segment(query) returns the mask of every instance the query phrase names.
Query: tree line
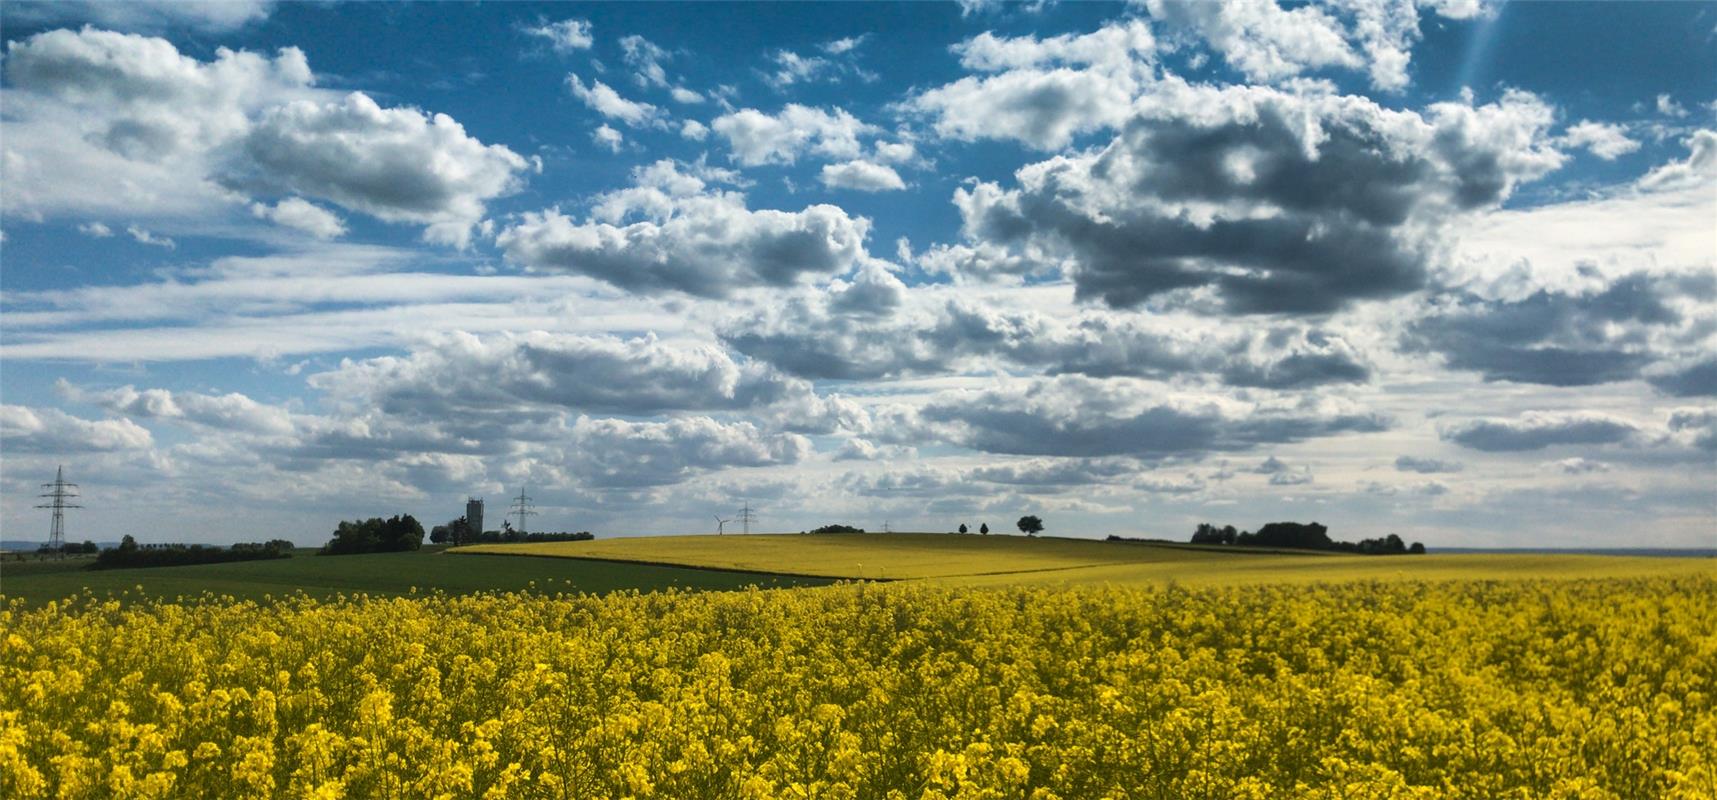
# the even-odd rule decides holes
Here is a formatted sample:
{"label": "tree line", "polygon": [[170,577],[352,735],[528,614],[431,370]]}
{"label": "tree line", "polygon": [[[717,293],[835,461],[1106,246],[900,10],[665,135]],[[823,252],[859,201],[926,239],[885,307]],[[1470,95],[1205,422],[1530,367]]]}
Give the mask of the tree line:
{"label": "tree line", "polygon": [[1199,523],[1190,541],[1195,544],[1204,544],[1304,549],[1383,555],[1404,554],[1422,554],[1426,552],[1424,545],[1418,542],[1407,545],[1397,534],[1391,533],[1382,538],[1364,539],[1358,542],[1335,541],[1330,538],[1326,526],[1317,523],[1273,522],[1265,525],[1256,532],[1238,531],[1231,525],[1220,527],[1207,523]]}
{"label": "tree line", "polygon": [[504,521],[502,530],[477,532],[473,531],[467,518],[462,515],[443,524],[434,526],[429,533],[429,540],[436,544],[458,545],[484,543],[496,543],[578,541],[590,540],[595,538],[590,531],[566,532],[520,532]]}
{"label": "tree line", "polygon": [[296,545],[287,540],[277,539],[262,543],[240,543],[227,547],[196,544],[161,544],[141,545],[130,535],[125,535],[118,547],[100,551],[90,568],[102,569],[176,566],[287,558],[292,556]]}

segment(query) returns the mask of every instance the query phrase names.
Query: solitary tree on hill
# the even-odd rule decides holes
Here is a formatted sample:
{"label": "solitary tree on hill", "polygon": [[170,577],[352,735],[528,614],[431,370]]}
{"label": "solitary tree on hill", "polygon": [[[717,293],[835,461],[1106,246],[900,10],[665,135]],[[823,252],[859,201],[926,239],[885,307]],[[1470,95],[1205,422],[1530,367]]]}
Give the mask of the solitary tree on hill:
{"label": "solitary tree on hill", "polygon": [[966,524],[963,523],[959,525],[958,531],[960,534],[964,534],[968,533],[968,528]]}
{"label": "solitary tree on hill", "polygon": [[1020,518],[1017,524],[1019,530],[1028,535],[1033,536],[1045,529],[1041,519],[1034,515],[1028,515]]}
{"label": "solitary tree on hill", "polygon": [[980,527],[980,535],[989,535],[990,531],[986,523],[982,523]]}

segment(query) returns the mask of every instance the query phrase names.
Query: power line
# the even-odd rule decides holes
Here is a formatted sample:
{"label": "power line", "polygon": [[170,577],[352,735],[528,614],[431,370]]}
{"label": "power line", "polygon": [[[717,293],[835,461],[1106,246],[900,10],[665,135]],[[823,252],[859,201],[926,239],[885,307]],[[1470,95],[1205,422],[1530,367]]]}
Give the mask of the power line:
{"label": "power line", "polygon": [[63,464],[57,468],[55,482],[42,484],[41,487],[50,491],[37,496],[51,499],[50,503],[38,505],[34,508],[53,509],[48,547],[55,553],[63,552],[64,544],[64,509],[82,509],[81,505],[65,502],[80,496],[75,490],[79,484],[63,481]]}
{"label": "power line", "polygon": [[526,517],[539,514],[531,504],[532,498],[526,495],[522,485],[520,495],[512,499],[511,509],[503,517],[517,517],[518,521],[517,530],[520,535],[526,534]]}
{"label": "power line", "polygon": [[744,505],[739,513],[738,519],[743,523],[744,533],[751,534],[751,525],[755,518],[755,513],[749,506],[749,502],[745,501]]}

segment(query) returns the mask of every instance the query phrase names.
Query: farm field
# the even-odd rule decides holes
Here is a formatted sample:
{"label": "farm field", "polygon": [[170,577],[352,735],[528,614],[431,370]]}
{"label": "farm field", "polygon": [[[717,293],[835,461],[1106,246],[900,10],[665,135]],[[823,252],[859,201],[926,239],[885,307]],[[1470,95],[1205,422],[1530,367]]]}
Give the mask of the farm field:
{"label": "farm field", "polygon": [[88,590],[99,597],[124,593],[129,599],[196,597],[206,592],[242,600],[278,599],[299,592],[322,599],[343,593],[401,596],[438,590],[449,594],[530,589],[534,582],[540,591],[601,593],[631,589],[733,589],[755,584],[767,586],[821,585],[829,581],[809,578],[788,578],[665,566],[621,565],[569,560],[557,561],[490,556],[453,558],[436,548],[416,552],[316,557],[313,550],[302,550],[291,559],[140,569],[86,570],[89,559],[0,563],[0,596],[38,604]]}
{"label": "farm field", "polygon": [[594,595],[480,594],[460,597],[292,599],[274,604],[77,602],[35,608],[0,606],[0,796],[14,797],[959,798],[1712,798],[1717,783],[1717,580],[1684,578],[1469,581],[1157,588],[1148,586],[1004,586],[983,590],[919,581],[782,590]]}
{"label": "farm field", "polygon": [[1502,553],[1407,556],[1369,556],[1167,544],[1123,543],[1055,538],[894,533],[880,534],[679,536],[606,539],[582,542],[481,545],[453,549],[450,553],[543,556],[582,560],[606,560],[870,580],[928,579],[962,585],[1145,583],[1207,585],[1395,580],[1635,577],[1717,574],[1717,559],[1595,555]]}

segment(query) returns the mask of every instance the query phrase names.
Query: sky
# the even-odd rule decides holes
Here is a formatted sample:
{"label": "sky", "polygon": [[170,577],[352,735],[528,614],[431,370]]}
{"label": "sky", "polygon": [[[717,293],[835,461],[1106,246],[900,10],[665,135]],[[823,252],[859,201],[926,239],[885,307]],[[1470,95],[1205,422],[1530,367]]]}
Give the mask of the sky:
{"label": "sky", "polygon": [[70,540],[322,542],[339,520],[411,513],[430,526],[462,515],[466,496],[486,498],[491,528],[521,490],[535,500],[530,530],[590,530],[604,536],[710,531],[748,501],[763,531],[797,531],[835,522],[877,530],[1013,529],[1020,515],[1040,515],[1050,535],[1186,538],[1196,525],[1316,520],[1347,541],[1395,533],[1431,546],[1717,547],[1717,36],[1717,5],[1698,3],[1327,2],[641,4],[4,3],[0,13],[0,535],[45,540],[49,521],[36,496],[61,464],[83,492]]}

